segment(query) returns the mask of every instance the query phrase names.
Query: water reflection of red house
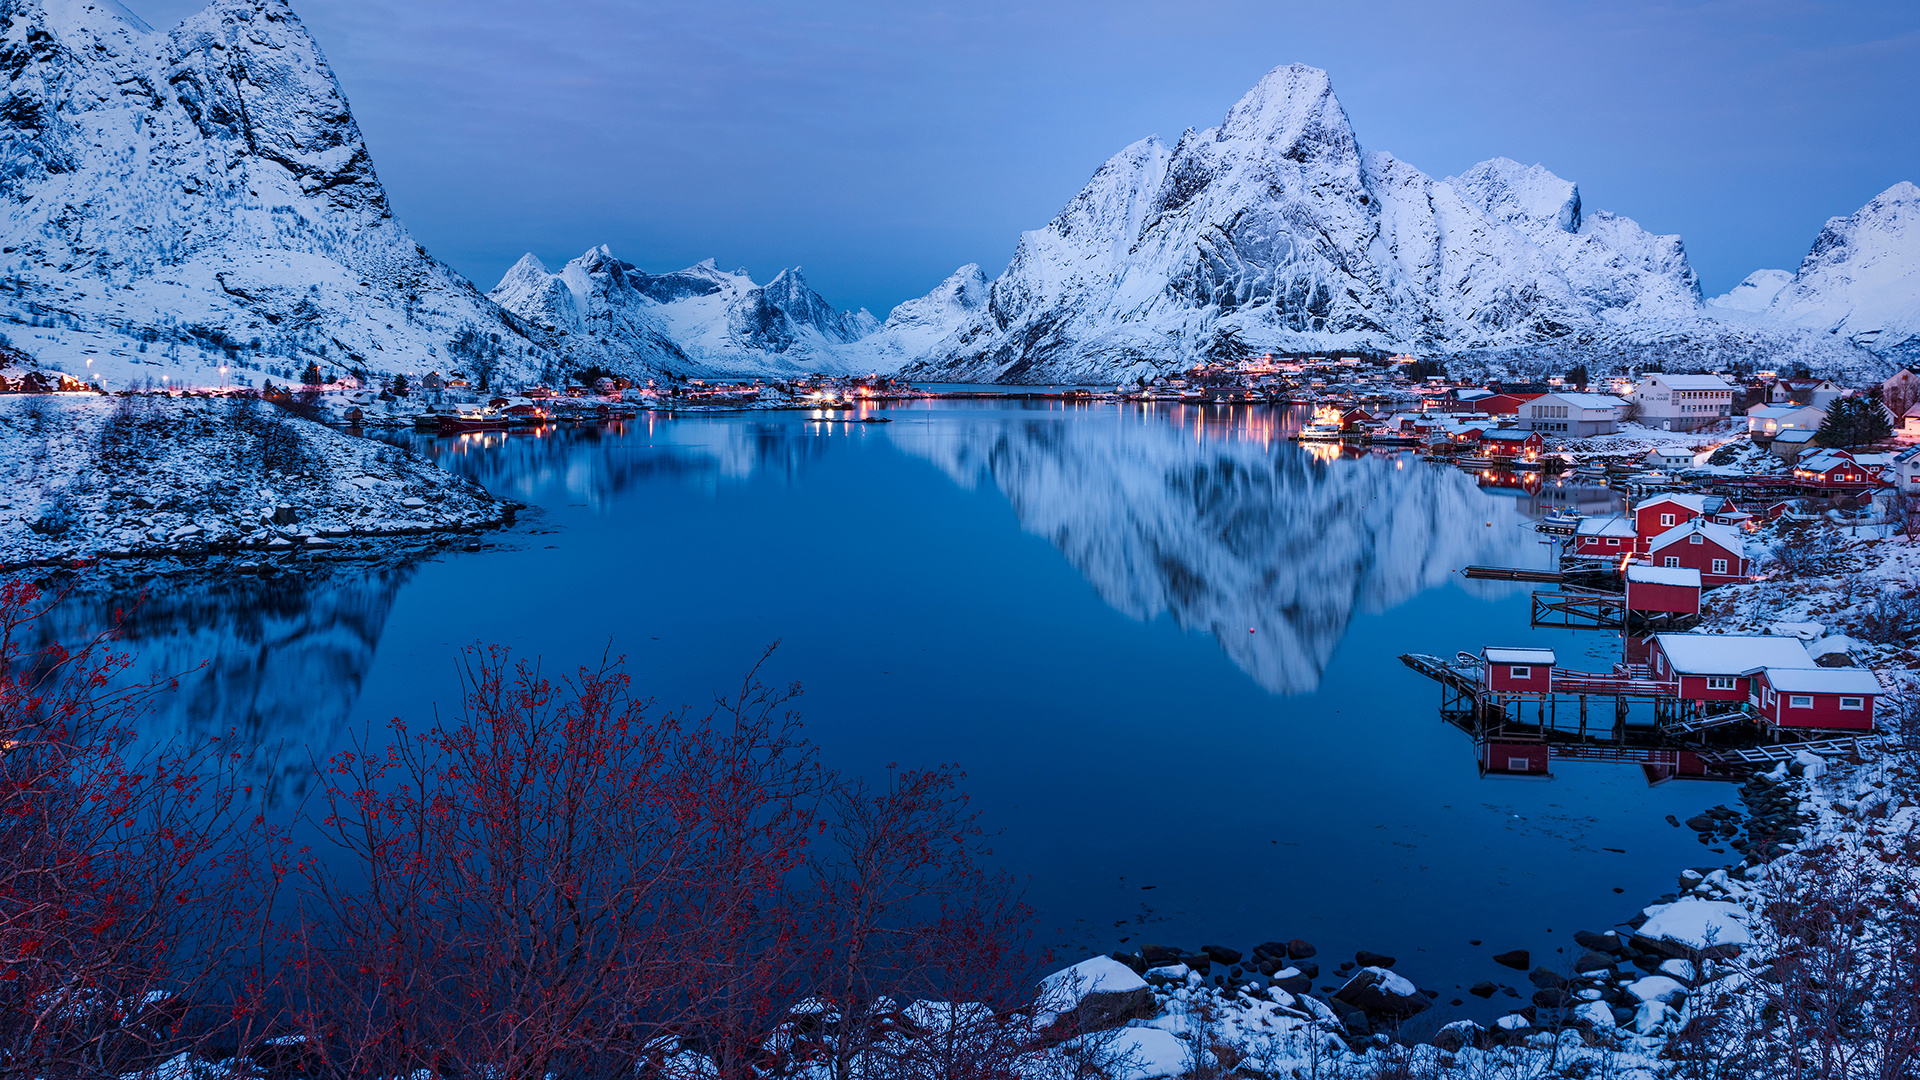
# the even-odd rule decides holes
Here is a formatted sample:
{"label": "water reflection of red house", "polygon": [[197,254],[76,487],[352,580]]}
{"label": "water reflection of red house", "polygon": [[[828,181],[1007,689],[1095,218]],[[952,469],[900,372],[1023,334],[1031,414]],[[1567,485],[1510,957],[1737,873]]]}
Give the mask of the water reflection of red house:
{"label": "water reflection of red house", "polygon": [[1543,480],[1541,474],[1534,472],[1519,472],[1502,469],[1482,471],[1477,478],[1478,487],[1493,491],[1506,491],[1522,493],[1530,495],[1536,494],[1543,488]]}
{"label": "water reflection of red house", "polygon": [[1544,742],[1516,743],[1487,741],[1481,744],[1481,767],[1484,775],[1551,777],[1549,748]]}

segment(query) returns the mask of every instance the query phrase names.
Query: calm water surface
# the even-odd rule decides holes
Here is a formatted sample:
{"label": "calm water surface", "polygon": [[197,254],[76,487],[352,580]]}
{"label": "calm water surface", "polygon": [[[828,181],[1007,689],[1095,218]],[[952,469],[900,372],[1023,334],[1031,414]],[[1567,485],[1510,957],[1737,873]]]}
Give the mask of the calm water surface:
{"label": "calm water surface", "polygon": [[1274,409],[949,402],[888,409],[889,424],[813,424],[798,412],[644,419],[619,426],[415,441],[442,464],[532,508],[486,552],[449,555],[402,571],[343,571],[316,582],[161,584],[131,637],[145,664],[176,669],[213,658],[168,707],[172,725],[250,730],[299,762],[395,715],[418,717],[457,697],[455,650],[483,640],[568,668],[612,648],[627,655],[640,687],[666,704],[705,704],[777,640],[770,681],[802,680],[808,730],[829,761],[851,770],[957,761],[1010,869],[1028,878],[1050,942],[1065,958],[1152,942],[1189,947],[1307,937],[1331,966],[1363,947],[1400,956],[1399,971],[1444,995],[1478,978],[1515,979],[1487,957],[1520,947],[1551,963],[1576,928],[1606,929],[1671,887],[1677,869],[1715,858],[1667,822],[1733,796],[1720,785],[1649,785],[1637,767],[1561,764],[1553,780],[1481,779],[1469,740],[1437,719],[1437,688],[1400,665],[1397,655],[1539,642],[1603,666],[1616,657],[1609,635],[1529,630],[1525,586],[1462,580],[1465,564],[1546,565],[1550,551],[1527,523],[1553,505],[1611,506],[1609,493],[1550,488],[1534,495],[1400,455],[1349,457],[1285,440],[1299,419]]}

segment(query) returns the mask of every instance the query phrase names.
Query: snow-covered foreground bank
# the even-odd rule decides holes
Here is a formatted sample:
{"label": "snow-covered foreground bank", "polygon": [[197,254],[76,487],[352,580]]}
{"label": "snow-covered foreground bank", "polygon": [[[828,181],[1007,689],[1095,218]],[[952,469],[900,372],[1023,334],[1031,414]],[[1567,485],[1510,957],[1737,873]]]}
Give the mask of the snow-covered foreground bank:
{"label": "snow-covered foreground bank", "polygon": [[506,524],[513,507],[402,448],[348,435],[251,400],[73,394],[0,395],[0,459],[8,464],[0,483],[0,569],[40,562],[83,558],[197,554],[224,550],[325,551],[339,539],[479,528]]}

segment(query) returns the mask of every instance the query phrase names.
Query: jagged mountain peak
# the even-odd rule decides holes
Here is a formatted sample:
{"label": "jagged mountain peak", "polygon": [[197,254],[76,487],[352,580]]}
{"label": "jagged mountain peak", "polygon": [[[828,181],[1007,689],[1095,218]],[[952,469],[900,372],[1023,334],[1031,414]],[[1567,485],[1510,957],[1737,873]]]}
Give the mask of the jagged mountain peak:
{"label": "jagged mountain peak", "polygon": [[1262,142],[1281,158],[1302,163],[1326,157],[1351,158],[1357,156],[1357,143],[1350,123],[1333,90],[1331,80],[1324,70],[1296,63],[1273,68],[1229,110],[1219,127],[1212,132],[1214,141],[1247,140]]}
{"label": "jagged mountain peak", "polygon": [[1458,176],[1444,180],[1491,217],[1503,223],[1543,224],[1567,233],[1579,233],[1583,219],[1581,197],[1577,185],[1556,175],[1539,164],[1527,166],[1506,157],[1496,157],[1479,163]]}
{"label": "jagged mountain peak", "polygon": [[1906,180],[1889,187],[1851,215],[1829,219],[1790,283],[1781,289],[1765,312],[1769,317],[1880,351],[1897,351],[1906,356],[1920,351],[1920,187]]}

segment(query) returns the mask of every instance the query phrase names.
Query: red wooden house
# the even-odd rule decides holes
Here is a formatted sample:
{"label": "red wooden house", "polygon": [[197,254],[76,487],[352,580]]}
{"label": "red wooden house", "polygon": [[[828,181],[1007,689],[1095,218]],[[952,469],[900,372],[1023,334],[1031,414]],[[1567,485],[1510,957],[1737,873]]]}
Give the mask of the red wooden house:
{"label": "red wooden house", "polygon": [[1491,415],[1517,415],[1522,404],[1545,395],[1538,393],[1500,393],[1484,396],[1473,400],[1468,404],[1475,411]]}
{"label": "red wooden house", "polygon": [[1550,691],[1552,671],[1556,662],[1553,649],[1514,647],[1486,647],[1482,649],[1483,668],[1482,681],[1488,691],[1505,694],[1546,694]]}
{"label": "red wooden house", "polygon": [[1647,560],[1656,567],[1693,569],[1700,572],[1703,587],[1713,587],[1745,580],[1749,569],[1744,550],[1744,538],[1738,529],[1700,519],[1696,519],[1666,531],[1651,542]]}
{"label": "red wooden house", "polygon": [[1768,726],[1780,729],[1825,729],[1863,731],[1872,730],[1875,702],[1882,689],[1872,672],[1859,668],[1783,667],[1754,667],[1749,670],[1752,686],[1749,700]]}
{"label": "red wooden house", "polygon": [[1527,431],[1516,428],[1496,428],[1481,432],[1480,449],[1483,454],[1490,457],[1535,460],[1544,446],[1544,438],[1537,432]]}
{"label": "red wooden house", "polygon": [[1703,516],[1729,524],[1745,519],[1730,500],[1722,496],[1669,492],[1652,496],[1635,505],[1631,511],[1638,540],[1637,551],[1647,553],[1653,540],[1668,530]]}
{"label": "red wooden house", "polygon": [[1618,558],[1637,549],[1637,534],[1631,521],[1627,517],[1614,516],[1605,518],[1585,517],[1576,525],[1573,551],[1574,555]]}
{"label": "red wooden house", "polygon": [[1652,676],[1659,681],[1678,683],[1677,697],[1693,702],[1737,702],[1749,700],[1751,692],[1750,674],[1756,667],[1815,668],[1813,659],[1798,638],[1770,635],[1718,635],[1683,633],[1661,633],[1652,638],[1648,664]]}
{"label": "red wooden house", "polygon": [[1844,450],[1826,449],[1805,457],[1796,463],[1794,470],[1795,479],[1803,484],[1824,489],[1858,489],[1876,484],[1878,480],[1877,472],[1857,462],[1853,455]]}
{"label": "red wooden house", "polygon": [[1634,562],[1626,567],[1625,605],[1631,611],[1691,614],[1696,614],[1700,611],[1701,575],[1697,570],[1683,567],[1671,568]]}

